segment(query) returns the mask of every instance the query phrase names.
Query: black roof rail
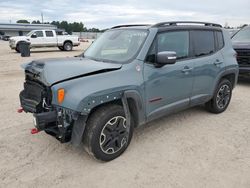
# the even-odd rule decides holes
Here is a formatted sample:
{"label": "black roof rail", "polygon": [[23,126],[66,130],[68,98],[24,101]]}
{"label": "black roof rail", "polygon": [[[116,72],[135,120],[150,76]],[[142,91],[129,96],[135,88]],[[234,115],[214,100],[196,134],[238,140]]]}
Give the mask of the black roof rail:
{"label": "black roof rail", "polygon": [[143,26],[150,26],[150,24],[129,24],[127,25],[118,25],[111,28],[112,29],[124,27],[130,27]]}
{"label": "black roof rail", "polygon": [[223,27],[220,24],[205,22],[189,21],[172,21],[170,22],[162,22],[152,25],[152,27],[156,27],[169,26],[177,26],[179,24],[194,24],[208,26],[219,27]]}

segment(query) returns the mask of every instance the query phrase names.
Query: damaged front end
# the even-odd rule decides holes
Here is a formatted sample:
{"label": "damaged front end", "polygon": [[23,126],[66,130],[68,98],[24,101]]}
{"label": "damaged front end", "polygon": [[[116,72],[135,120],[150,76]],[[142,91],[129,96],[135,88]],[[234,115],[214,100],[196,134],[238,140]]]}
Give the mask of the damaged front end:
{"label": "damaged front end", "polygon": [[33,72],[33,73],[26,70],[25,73],[25,79],[24,88],[22,92],[21,90],[20,96],[20,100],[21,106],[24,112],[33,113],[34,120],[34,124],[38,132],[39,131],[44,131],[48,134],[53,136],[61,142],[63,143],[67,142],[71,140],[72,131],[74,122],[78,119],[79,114],[71,110],[56,106],[51,105],[52,99],[51,87],[47,86],[42,83],[36,78],[37,74]]}

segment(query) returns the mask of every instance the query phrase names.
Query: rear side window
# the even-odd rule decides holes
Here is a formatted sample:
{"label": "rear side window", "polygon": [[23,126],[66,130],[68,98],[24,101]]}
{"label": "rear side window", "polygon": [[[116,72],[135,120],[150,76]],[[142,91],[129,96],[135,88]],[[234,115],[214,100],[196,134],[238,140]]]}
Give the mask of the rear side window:
{"label": "rear side window", "polygon": [[215,47],[214,32],[212,31],[193,31],[193,39],[194,55],[197,57],[203,56],[211,54],[215,52]]}
{"label": "rear side window", "polygon": [[53,37],[53,32],[51,31],[45,31],[46,35],[46,37]]}
{"label": "rear side window", "polygon": [[217,40],[218,44],[217,43],[218,47],[217,45],[218,50],[222,49],[224,46],[224,40],[222,32],[218,31],[216,31]]}

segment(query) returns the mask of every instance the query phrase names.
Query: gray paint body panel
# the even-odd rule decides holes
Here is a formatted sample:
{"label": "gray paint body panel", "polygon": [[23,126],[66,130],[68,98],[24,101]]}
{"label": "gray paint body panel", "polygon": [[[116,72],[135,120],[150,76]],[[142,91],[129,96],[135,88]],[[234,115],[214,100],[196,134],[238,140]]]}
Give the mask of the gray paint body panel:
{"label": "gray paint body panel", "polygon": [[33,72],[35,71],[39,75],[38,79],[43,83],[48,86],[50,86],[58,82],[76,77],[94,72],[104,70],[114,69],[118,69],[122,66],[121,64],[107,63],[99,62],[84,58],[78,57],[73,57],[69,58],[61,58],[45,59],[34,61],[30,63],[23,66],[26,70]]}

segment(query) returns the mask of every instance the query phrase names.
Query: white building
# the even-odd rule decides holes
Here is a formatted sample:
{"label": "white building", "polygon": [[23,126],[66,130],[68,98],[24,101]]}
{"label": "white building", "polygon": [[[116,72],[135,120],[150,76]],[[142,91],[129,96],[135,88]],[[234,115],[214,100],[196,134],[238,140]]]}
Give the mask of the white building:
{"label": "white building", "polygon": [[0,35],[13,36],[21,36],[25,35],[32,30],[47,29],[57,29],[57,26],[49,24],[23,24],[19,23],[13,24],[4,23],[0,23]]}

